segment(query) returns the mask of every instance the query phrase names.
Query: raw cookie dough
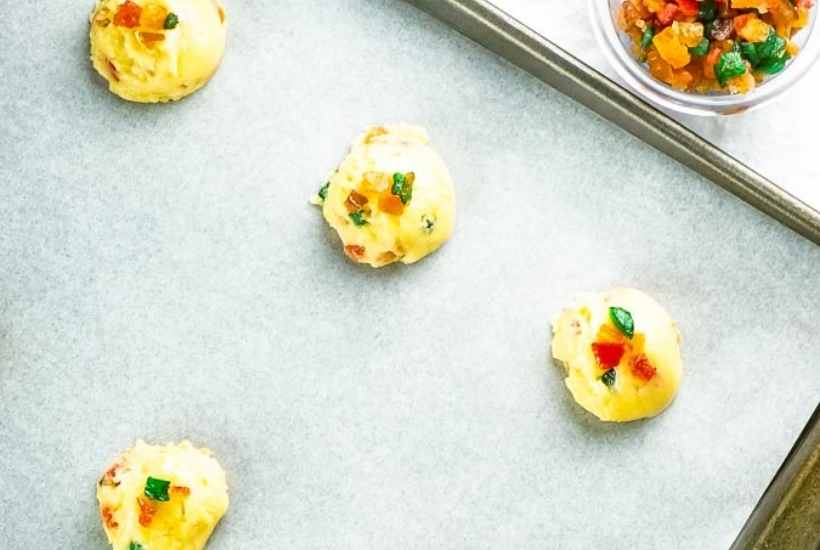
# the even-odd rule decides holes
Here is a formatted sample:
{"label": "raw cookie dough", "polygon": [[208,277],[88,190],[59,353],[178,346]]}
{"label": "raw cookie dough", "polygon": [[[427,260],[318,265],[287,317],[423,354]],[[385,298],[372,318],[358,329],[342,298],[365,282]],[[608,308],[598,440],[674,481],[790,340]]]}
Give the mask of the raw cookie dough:
{"label": "raw cookie dough", "polygon": [[429,139],[423,128],[407,125],[371,127],[352,144],[350,152],[314,198],[314,203],[322,206],[324,218],[340,237],[346,254],[353,261],[379,267],[398,261],[407,264],[413,263],[438,249],[452,235],[455,215],[455,202],[453,184],[446,165],[429,144]]}
{"label": "raw cookie dough", "polygon": [[555,359],[563,363],[567,371],[565,383],[578,404],[604,421],[629,421],[657,415],[671,403],[677,392],[682,374],[680,346],[681,338],[675,323],[664,309],[650,297],[636,289],[614,289],[607,292],[582,295],[573,306],[562,311],[553,322],[552,353]]}
{"label": "raw cookie dough", "polygon": [[227,486],[224,471],[208,449],[196,449],[189,441],[161,446],[149,445],[139,439],[134,446],[114,461],[98,482],[97,493],[103,526],[113,550],[200,550],[204,548],[214,528],[228,508]]}
{"label": "raw cookie dough", "polygon": [[90,17],[91,58],[94,68],[108,81],[110,91],[127,100],[146,103],[161,102],[181,99],[204,86],[218,68],[224,52],[226,38],[225,13],[220,0],[100,0]]}

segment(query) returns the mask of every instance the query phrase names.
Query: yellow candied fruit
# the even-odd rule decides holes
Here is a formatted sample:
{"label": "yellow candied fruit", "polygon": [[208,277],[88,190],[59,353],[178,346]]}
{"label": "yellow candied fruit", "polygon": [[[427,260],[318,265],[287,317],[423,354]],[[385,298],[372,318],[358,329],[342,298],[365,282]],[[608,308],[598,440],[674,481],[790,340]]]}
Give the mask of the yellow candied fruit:
{"label": "yellow candied fruit", "polygon": [[687,65],[691,60],[691,56],[687,47],[682,43],[678,32],[676,32],[674,26],[670,26],[659,33],[653,38],[653,44],[657,50],[661,58],[674,68],[681,68]]}
{"label": "yellow candied fruit", "polygon": [[139,23],[141,28],[156,30],[163,30],[165,21],[169,11],[164,7],[155,3],[149,3],[144,6],[141,13]]}
{"label": "yellow candied fruit", "polygon": [[742,27],[738,29],[738,35],[746,40],[750,42],[764,42],[769,35],[771,28],[768,24],[755,16],[744,19]]}
{"label": "yellow candied fruit", "polygon": [[701,42],[704,37],[704,25],[701,23],[695,23],[674,21],[672,25],[673,31],[677,33],[681,42],[689,48],[695,47]]}
{"label": "yellow candied fruit", "polygon": [[787,43],[786,50],[790,57],[793,58],[799,53],[800,49],[799,45],[790,39]]}
{"label": "yellow candied fruit", "polygon": [[731,7],[734,9],[756,9],[759,13],[764,13],[769,12],[770,0],[731,0]]}
{"label": "yellow candied fruit", "polygon": [[649,12],[654,13],[660,12],[664,8],[666,4],[666,0],[643,0],[643,3],[649,11]]}
{"label": "yellow candied fruit", "polygon": [[798,30],[806,27],[809,21],[809,9],[804,7],[799,7],[797,11],[798,11],[798,16],[791,27],[795,30]]}
{"label": "yellow candied fruit", "polygon": [[729,79],[727,85],[731,94],[744,94],[753,90],[756,85],[756,81],[750,70],[746,70],[748,71],[742,75]]}

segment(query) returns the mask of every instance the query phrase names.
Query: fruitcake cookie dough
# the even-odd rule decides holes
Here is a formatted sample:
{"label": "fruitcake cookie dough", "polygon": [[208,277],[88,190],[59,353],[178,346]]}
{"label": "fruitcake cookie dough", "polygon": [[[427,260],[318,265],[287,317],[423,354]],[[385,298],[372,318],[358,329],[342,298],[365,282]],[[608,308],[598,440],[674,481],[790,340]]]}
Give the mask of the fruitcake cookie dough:
{"label": "fruitcake cookie dough", "polygon": [[226,39],[225,11],[219,0],[99,0],[90,18],[91,59],[94,67],[108,82],[110,91],[126,100],[148,103],[178,100],[194,92],[206,84],[218,68],[224,52]]}
{"label": "fruitcake cookie dough", "polygon": [[225,473],[209,450],[194,448],[189,441],[161,446],[150,445],[140,440],[111,464],[99,481],[97,492],[103,526],[113,550],[200,550],[204,548],[214,528],[229,507]]}
{"label": "fruitcake cookie dough", "polygon": [[655,301],[644,293],[634,289],[622,288],[600,293],[581,295],[574,305],[562,311],[553,322],[552,355],[565,366],[567,374],[565,383],[577,403],[603,421],[630,421],[657,415],[671,403],[677,393],[682,375],[682,365],[680,348],[681,338],[675,323],[666,311]]}
{"label": "fruitcake cookie dough", "polygon": [[424,129],[409,125],[373,126],[354,141],[347,156],[312,201],[321,206],[324,218],[341,238],[346,255],[353,261],[379,267],[395,262],[413,263],[438,249],[452,235],[455,215],[455,200],[452,180],[444,162],[429,144],[429,139]]}

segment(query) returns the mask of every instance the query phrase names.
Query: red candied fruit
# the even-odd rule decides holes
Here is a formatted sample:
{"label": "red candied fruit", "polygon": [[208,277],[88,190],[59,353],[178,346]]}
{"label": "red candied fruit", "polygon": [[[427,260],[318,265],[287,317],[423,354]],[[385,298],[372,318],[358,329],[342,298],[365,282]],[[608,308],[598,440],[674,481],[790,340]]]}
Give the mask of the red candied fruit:
{"label": "red candied fruit", "polygon": [[667,3],[662,10],[657,13],[657,17],[658,21],[662,26],[666,26],[672,24],[677,14],[679,9],[678,5],[671,3]]}
{"label": "red candied fruit", "polygon": [[700,7],[698,0],[678,0],[678,6],[681,12],[682,13],[687,16],[698,16]]}
{"label": "red candied fruit", "polygon": [[600,367],[605,370],[617,367],[625,352],[625,347],[623,343],[598,342],[594,342],[591,346],[594,354]]}
{"label": "red candied fruit", "polygon": [[130,0],[127,0],[119,6],[114,17],[114,25],[130,28],[133,28],[139,25],[142,7]]}
{"label": "red candied fruit", "polygon": [[643,353],[632,360],[632,372],[634,376],[642,380],[647,381],[651,380],[657,374],[657,369],[653,366],[652,366],[647,357]]}

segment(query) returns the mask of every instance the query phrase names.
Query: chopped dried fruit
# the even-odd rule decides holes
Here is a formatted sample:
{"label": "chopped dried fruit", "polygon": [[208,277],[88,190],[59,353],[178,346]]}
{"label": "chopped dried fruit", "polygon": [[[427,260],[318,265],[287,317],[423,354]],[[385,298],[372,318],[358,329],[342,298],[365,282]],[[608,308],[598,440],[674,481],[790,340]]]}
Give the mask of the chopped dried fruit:
{"label": "chopped dried fruit", "polygon": [[318,192],[318,196],[322,201],[326,200],[330,182],[328,181],[322,186]]}
{"label": "chopped dried fruit", "polygon": [[156,507],[151,501],[138,497],[137,501],[140,512],[139,513],[138,521],[141,526],[146,527],[150,525],[156,512]]}
{"label": "chopped dried fruit", "polygon": [[179,20],[176,14],[172,12],[167,15],[164,21],[163,28],[167,30],[171,30],[175,28],[179,24]]}
{"label": "chopped dried fruit", "polygon": [[714,70],[717,79],[721,86],[725,86],[730,78],[742,75],[746,72],[747,68],[739,52],[728,52],[722,53]]}
{"label": "chopped dried fruit", "polygon": [[369,223],[365,218],[365,213],[362,209],[354,212],[348,213],[350,218],[356,226],[363,226]]}
{"label": "chopped dried fruit", "polygon": [[151,47],[158,42],[164,41],[166,36],[162,33],[148,32],[138,32],[137,34],[141,42],[147,46]]}
{"label": "chopped dried fruit", "polygon": [[635,56],[644,64],[652,76],[676,89],[696,93],[747,93],[768,76],[782,71],[799,51],[791,38],[810,23],[814,0],[622,0],[616,19],[618,26],[631,40]]}
{"label": "chopped dried fruit", "polygon": [[401,215],[404,210],[404,204],[399,197],[392,194],[385,194],[379,197],[379,201],[378,205],[380,210],[386,213],[394,215]]}
{"label": "chopped dried fruit", "polygon": [[142,11],[142,7],[130,0],[127,0],[119,6],[114,17],[114,25],[130,28],[137,27],[140,23],[140,19]]}
{"label": "chopped dried fruit", "polygon": [[618,307],[610,307],[608,311],[609,317],[613,324],[622,334],[631,339],[634,334],[634,320],[631,313],[626,309]]}
{"label": "chopped dried fruit", "polygon": [[169,499],[168,490],[170,485],[170,481],[165,480],[148,476],[144,488],[144,495],[152,500],[159,501],[168,501]]}
{"label": "chopped dried fruit", "polygon": [[128,550],[144,550],[144,547],[139,543],[132,541],[129,545]]}
{"label": "chopped dried fruit", "polygon": [[356,212],[362,210],[364,206],[368,203],[368,198],[364,195],[354,190],[352,190],[349,194],[345,202],[345,206],[349,214],[350,213]]}
{"label": "chopped dried fruit", "polygon": [[180,495],[178,496],[186,497],[190,495],[191,491],[189,487],[183,486],[179,486],[173,485],[170,489],[171,493],[175,495]]}
{"label": "chopped dried fruit", "polygon": [[591,346],[596,359],[600,367],[605,370],[611,369],[617,367],[626,350],[624,343],[604,342],[594,342]]}
{"label": "chopped dried fruit", "polygon": [[614,368],[608,370],[602,375],[600,379],[606,386],[611,387],[615,384],[616,378],[616,372]]}
{"label": "chopped dried fruit", "polygon": [[651,380],[657,374],[657,369],[653,367],[646,356],[641,354],[632,359],[631,372],[635,377],[645,381]]}
{"label": "chopped dried fruit", "polygon": [[669,26],[659,33],[653,38],[652,42],[663,60],[673,68],[681,68],[687,65],[691,61],[691,57],[687,48],[681,40],[680,35],[673,26]]}
{"label": "chopped dried fruit", "polygon": [[362,258],[365,254],[366,250],[363,246],[357,245],[346,245],[344,249],[347,256],[356,261]]}
{"label": "chopped dried fruit", "polygon": [[400,173],[394,173],[391,189],[392,194],[398,196],[403,204],[407,204],[412,198],[413,184],[415,179],[415,175],[412,171],[404,174]]}
{"label": "chopped dried fruit", "polygon": [[160,30],[164,28],[164,23],[168,14],[168,10],[164,7],[155,3],[147,3],[142,9],[139,21],[140,27],[151,30]]}
{"label": "chopped dried fruit", "polygon": [[110,529],[114,529],[118,527],[118,523],[114,520],[113,516],[113,512],[110,507],[104,506],[101,510],[101,515],[106,528]]}

